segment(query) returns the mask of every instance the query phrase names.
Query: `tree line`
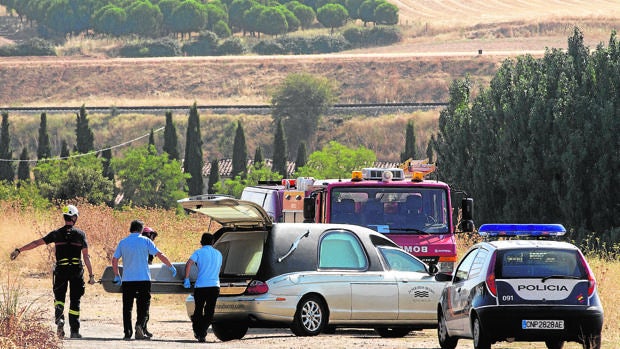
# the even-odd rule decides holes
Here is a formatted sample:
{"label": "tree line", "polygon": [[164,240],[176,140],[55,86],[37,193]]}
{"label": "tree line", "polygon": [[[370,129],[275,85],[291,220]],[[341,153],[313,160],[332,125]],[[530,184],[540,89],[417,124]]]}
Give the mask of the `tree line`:
{"label": "tree line", "polygon": [[568,41],[568,50],[548,49],[543,58],[537,59],[527,56],[506,60],[496,73],[488,88],[472,91],[471,82],[467,79],[456,81],[451,84],[449,106],[440,113],[438,134],[432,140],[442,177],[448,182],[464,190],[476,199],[476,222],[561,223],[569,227],[575,238],[580,239],[592,232],[606,233],[598,236],[608,241],[618,241],[620,236],[620,46],[615,31],[611,34],[607,48],[600,44],[592,53],[584,45],[582,32],[576,28]]}
{"label": "tree line", "polygon": [[[218,159],[213,159],[207,188],[204,183],[203,172],[205,157],[202,150],[203,142],[197,106],[195,102],[189,109],[185,142],[185,152],[182,157],[178,150],[178,136],[171,112],[165,112],[164,143],[159,153],[155,144],[154,129],[150,132],[148,146],[131,146],[120,157],[112,158],[112,149],[126,145],[105,146],[101,149],[95,149],[93,132],[89,125],[88,113],[84,104],[76,114],[75,141],[71,150],[67,140],[62,140],[59,156],[52,153],[47,126],[47,113],[41,113],[38,134],[36,160],[30,159],[28,148],[23,146],[19,159],[14,159],[10,132],[9,113],[3,112],[0,127],[0,180],[4,184],[0,194],[0,199],[16,198],[27,199],[28,204],[43,206],[49,202],[83,199],[93,204],[107,204],[111,206],[135,205],[145,207],[174,208],[178,199],[207,192],[214,193],[219,187],[220,193],[234,194],[236,189],[229,189],[223,184],[217,187],[219,180]],[[243,126],[240,121],[236,126],[232,154],[233,163],[232,178],[239,185],[256,184],[257,180],[282,178],[288,174],[287,164],[291,157],[287,149],[291,145],[297,148],[297,167],[304,166],[307,151],[306,144],[312,144],[321,115],[332,105],[335,98],[335,84],[328,79],[301,73],[290,75],[273,94],[274,125],[274,150],[272,167],[266,166],[260,147],[256,149],[253,168],[247,168],[248,154]],[[286,131],[291,135],[287,144]],[[301,107],[305,113],[298,113]],[[305,128],[299,129],[300,122]]]}
{"label": "tree line", "polygon": [[[583,34],[577,28],[568,41],[568,50],[549,49],[541,59],[525,56],[505,60],[488,87],[473,91],[469,79],[457,80],[451,85],[448,106],[440,112],[438,132],[429,139],[425,155],[415,148],[414,125],[411,121],[404,130],[406,137],[401,159],[427,157],[438,165],[437,177],[476,200],[475,220],[478,225],[493,222],[520,223],[561,223],[568,227],[574,239],[579,240],[596,231],[602,241],[617,242],[620,234],[620,191],[620,45],[613,31],[607,47],[600,45],[592,52],[583,44]],[[184,158],[178,159],[176,132],[170,116],[166,115],[164,151],[159,155],[154,145],[130,148],[121,158],[112,159],[108,151],[93,153],[93,140],[84,106],[76,116],[76,142],[71,152],[63,140],[60,159],[39,161],[50,156],[43,114],[39,133],[38,160],[33,170],[36,186],[28,186],[26,161],[19,162],[17,185],[12,189],[1,188],[0,197],[5,198],[14,190],[29,198],[36,197],[35,192],[50,200],[63,200],[80,197],[112,204],[122,195],[121,204],[161,207],[176,207],[176,198],[208,192],[238,195],[244,187],[266,179],[281,179],[291,171],[286,167],[292,158],[296,161],[295,175],[327,178],[349,175],[351,169],[366,166],[376,160],[376,155],[364,147],[349,148],[333,141],[317,150],[316,131],[325,110],[329,107],[337,93],[335,83],[325,78],[299,73],[288,76],[272,93],[273,143],[272,163],[269,167],[260,148],[255,149],[253,166],[248,167],[248,154],[243,126],[239,121],[231,135],[234,139],[232,154],[233,165],[232,178],[219,179],[218,159],[212,159],[207,187],[203,181],[204,153],[196,104],[190,108]],[[12,157],[9,138],[8,115],[4,112],[0,127],[0,179],[12,186],[15,178]],[[28,159],[28,149],[23,149],[19,159]]]}
{"label": "tree line", "polygon": [[342,26],[349,21],[361,20],[365,25],[369,23],[391,25],[398,23],[398,7],[383,0],[289,0],[261,2],[253,0],[94,0],[0,0],[0,5],[4,5],[11,13],[16,13],[22,21],[37,22],[43,37],[48,37],[87,34],[99,34],[113,36],[137,35],[141,37],[156,38],[171,35],[183,38],[186,34],[189,38],[193,32],[210,31],[221,37],[229,36],[234,32],[240,32],[258,36],[262,33],[272,35],[278,35],[309,28],[316,22],[332,30]]}

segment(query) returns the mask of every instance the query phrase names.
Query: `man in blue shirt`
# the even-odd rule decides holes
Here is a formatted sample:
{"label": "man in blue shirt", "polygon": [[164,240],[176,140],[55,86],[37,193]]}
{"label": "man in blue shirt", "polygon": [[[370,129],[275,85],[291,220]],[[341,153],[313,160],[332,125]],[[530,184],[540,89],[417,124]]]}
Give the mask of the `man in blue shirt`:
{"label": "man in blue shirt", "polygon": [[222,256],[220,252],[212,246],[213,236],[208,233],[204,233],[201,238],[201,243],[202,247],[194,252],[186,262],[185,271],[184,288],[190,288],[191,284],[189,279],[189,275],[192,265],[196,264],[197,268],[197,278],[194,287],[195,310],[191,318],[195,338],[200,342],[206,342],[207,330],[211,323],[220,289],[219,275],[222,263]]}
{"label": "man in blue shirt", "polygon": [[[141,220],[133,220],[130,225],[130,235],[119,242],[112,259],[112,266],[115,275],[114,282],[117,286],[122,284],[124,339],[130,341],[132,334],[132,326],[131,322],[134,297],[136,301],[137,315],[135,329],[135,339],[150,339],[153,335],[146,330],[149,317],[149,311],[151,295],[151,276],[148,261],[149,254],[156,256],[170,269],[172,276],[176,276],[176,270],[165,255],[156,247],[152,240],[141,235],[144,225]],[[123,259],[123,270],[122,281],[119,271],[118,263],[121,258]]]}

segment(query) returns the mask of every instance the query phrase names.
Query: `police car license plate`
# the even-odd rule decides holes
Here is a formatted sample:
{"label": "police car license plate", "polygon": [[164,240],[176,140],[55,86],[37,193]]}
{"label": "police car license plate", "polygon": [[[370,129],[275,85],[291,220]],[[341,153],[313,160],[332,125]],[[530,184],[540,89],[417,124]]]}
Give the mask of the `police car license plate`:
{"label": "police car license plate", "polygon": [[560,330],[564,329],[564,320],[522,320],[522,329],[528,329],[551,330]]}

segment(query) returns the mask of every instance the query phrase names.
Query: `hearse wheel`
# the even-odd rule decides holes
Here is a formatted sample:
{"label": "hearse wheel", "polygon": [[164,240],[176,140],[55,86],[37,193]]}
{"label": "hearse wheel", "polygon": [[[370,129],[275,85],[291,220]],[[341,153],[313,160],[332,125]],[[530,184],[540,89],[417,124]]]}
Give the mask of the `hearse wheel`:
{"label": "hearse wheel", "polygon": [[219,340],[224,341],[228,341],[233,340],[240,339],[244,337],[248,330],[248,324],[244,322],[218,322],[216,323],[212,323],[212,329],[214,334]]}
{"label": "hearse wheel", "polygon": [[326,307],[321,299],[315,295],[311,295],[303,298],[298,305],[291,327],[292,332],[297,336],[315,336],[322,332],[327,322],[327,314]]}

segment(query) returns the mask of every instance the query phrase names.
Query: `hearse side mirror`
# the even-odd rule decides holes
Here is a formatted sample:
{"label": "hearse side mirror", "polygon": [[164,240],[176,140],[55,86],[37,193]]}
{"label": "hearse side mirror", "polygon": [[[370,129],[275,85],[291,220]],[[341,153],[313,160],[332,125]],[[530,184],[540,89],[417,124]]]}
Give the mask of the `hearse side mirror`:
{"label": "hearse side mirror", "polygon": [[473,213],[473,198],[463,198],[461,202],[461,231],[466,232],[473,232],[475,227],[474,228]]}
{"label": "hearse side mirror", "polygon": [[429,275],[436,275],[439,271],[439,269],[437,265],[433,263],[429,265],[428,271]]}
{"label": "hearse side mirror", "polygon": [[435,274],[435,280],[441,282],[452,281],[452,274],[444,272],[439,273]]}

